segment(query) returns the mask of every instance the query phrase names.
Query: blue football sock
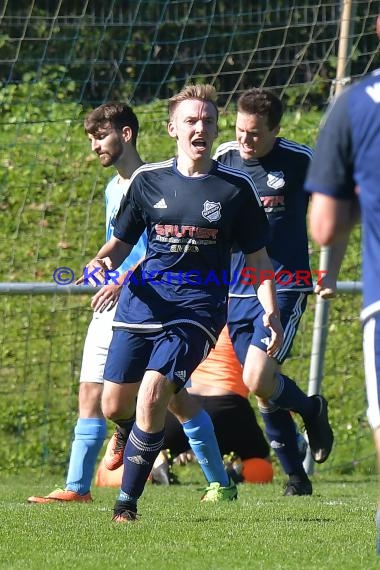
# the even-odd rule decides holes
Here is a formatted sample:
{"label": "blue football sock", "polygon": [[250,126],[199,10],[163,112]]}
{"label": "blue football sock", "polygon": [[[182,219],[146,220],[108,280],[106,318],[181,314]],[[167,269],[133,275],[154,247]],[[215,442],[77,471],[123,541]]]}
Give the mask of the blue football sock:
{"label": "blue football sock", "polygon": [[189,443],[196,457],[206,479],[209,483],[214,482],[218,482],[223,486],[229,486],[229,478],[224,466],[223,462],[215,434],[213,424],[209,415],[205,410],[201,410],[196,416],[182,424],[184,432],[189,439]]}
{"label": "blue football sock", "polygon": [[305,421],[315,413],[315,401],[306,395],[297,385],[292,379],[282,374],[277,374],[276,376],[278,383],[274,392],[270,398],[270,402],[274,404],[277,407],[287,410],[298,412]]}
{"label": "blue football sock", "polygon": [[306,475],[299,452],[296,427],[289,411],[274,407],[274,406],[264,408],[260,406],[259,409],[263,419],[267,436],[271,447],[275,452],[284,470],[287,475],[295,475],[306,476]]}
{"label": "blue football sock", "polygon": [[124,453],[124,468],[120,493],[118,499],[132,505],[136,505],[138,499],[143,492],[146,482],[151,471],[155,460],[159,453],[162,447],[164,438],[164,431],[153,433],[145,432],[138,428],[135,423],[128,438]]}
{"label": "blue football sock", "polygon": [[78,418],[74,433],[74,439],[72,445],[68,472],[66,482],[66,489],[82,494],[89,492],[95,469],[96,461],[105,439],[107,431],[106,428],[106,420],[103,418]]}

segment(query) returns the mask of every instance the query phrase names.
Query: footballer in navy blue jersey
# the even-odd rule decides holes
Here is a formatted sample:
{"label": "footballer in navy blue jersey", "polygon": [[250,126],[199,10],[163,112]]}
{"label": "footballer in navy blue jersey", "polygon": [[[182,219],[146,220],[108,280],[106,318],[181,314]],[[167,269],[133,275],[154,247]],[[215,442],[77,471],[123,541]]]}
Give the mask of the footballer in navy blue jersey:
{"label": "footballer in navy blue jersey", "polygon": [[[254,183],[266,213],[271,231],[267,249],[273,265],[276,276],[276,291],[285,291],[312,292],[313,288],[309,262],[306,218],[308,198],[303,191],[303,186],[312,151],[309,147],[277,136],[272,148],[265,156],[242,158],[239,151],[239,142],[233,141],[221,144],[216,151],[214,157],[223,164],[242,170],[250,175]],[[255,294],[251,287],[244,286],[240,279],[230,285],[230,296],[251,296]],[[245,264],[245,259],[241,252],[235,252],[232,257],[232,273],[240,273]]]}
{"label": "footballer in navy blue jersey", "polygon": [[178,171],[175,158],[165,162],[146,165],[139,170],[132,183],[130,191],[122,203],[115,223],[114,236],[125,242],[134,244],[146,227],[149,238],[145,259],[132,276],[128,287],[124,287],[115,318],[114,328],[134,330],[156,331],[182,321],[193,324],[208,332],[213,343],[224,325],[230,270],[230,249],[235,240],[243,252],[248,253],[262,249],[268,241],[268,226],[265,214],[250,177],[240,171],[235,171],[214,161],[208,173],[202,176],[186,177]]}
{"label": "footballer in navy blue jersey", "polygon": [[310,271],[306,222],[308,197],[303,190],[304,182],[312,152],[309,147],[278,136],[283,111],[281,101],[269,91],[264,89],[251,89],[242,94],[237,102],[236,140],[221,144],[213,157],[225,165],[243,170],[251,177],[264,208],[270,227],[270,234],[267,249],[274,271],[278,303],[284,334],[284,341],[280,350],[271,356],[266,349],[269,340],[268,333],[262,322],[263,313],[262,308],[249,284],[249,268],[245,268],[247,279],[245,283],[234,278],[244,270],[246,263],[242,252],[236,247],[233,254],[228,313],[228,328],[235,351],[244,368],[244,381],[249,389],[257,396],[268,438],[289,478],[284,491],[286,495],[303,495],[312,493],[312,487],[298,453],[296,429],[289,410],[297,411],[305,422],[314,459],[321,463],[327,459],[332,443],[332,433],[327,420],[327,406],[325,400],[318,396],[309,397],[289,378],[280,372],[280,366],[289,354],[299,323],[306,306],[307,295],[314,290]]}
{"label": "footballer in navy blue jersey", "polygon": [[[153,464],[163,444],[166,410],[174,394],[182,389],[192,372],[207,355],[225,323],[230,265],[230,250],[235,240],[246,255],[248,264],[257,266],[260,271],[268,273],[272,266],[265,248],[268,237],[268,222],[250,177],[244,173],[219,164],[211,159],[211,147],[217,135],[218,113],[215,90],[211,85],[191,85],[170,99],[168,133],[177,143],[177,157],[162,163],[146,165],[137,170],[115,221],[114,235],[87,266],[90,274],[95,269],[111,269],[120,265],[145,230],[148,238],[146,258],[125,284],[119,301],[111,344],[104,373],[106,381],[125,386],[130,400],[136,403],[136,419],[124,451],[124,469],[120,495],[114,509],[114,520],[118,522],[133,521],[137,519],[137,502],[142,493]],[[258,297],[264,308],[264,323],[271,331],[267,349],[270,355],[281,347],[283,333],[279,317],[273,277],[267,277],[255,286]],[[236,499],[236,487],[225,472],[214,479],[205,492],[202,501],[209,502]],[[199,439],[200,426],[191,420],[184,422],[185,433],[200,445],[209,445]]]}
{"label": "footballer in navy blue jersey", "polygon": [[342,93],[329,110],[319,135],[316,151],[317,155],[311,166],[306,183],[306,189],[311,192],[328,196],[342,204],[343,208],[359,203],[364,227],[363,238],[363,314],[364,320],[380,312],[380,263],[376,263],[380,249],[380,235],[379,224],[375,216],[379,206],[379,178],[377,166],[380,154],[380,70],[376,70],[363,80],[347,89]]}
{"label": "footballer in navy blue jersey", "polygon": [[[312,237],[321,245],[330,245],[343,236],[347,238],[361,211],[362,237],[363,307],[361,315],[364,329],[364,339],[363,346],[368,406],[368,419],[373,430],[378,462],[380,467],[380,257],[380,198],[379,175],[380,141],[380,68],[345,90],[335,100],[326,115],[319,134],[315,154],[306,181],[306,190],[312,194],[310,224]],[[380,555],[380,508],[378,508],[377,521],[379,532],[377,550]],[[376,22],[377,33],[380,38],[380,14]]]}

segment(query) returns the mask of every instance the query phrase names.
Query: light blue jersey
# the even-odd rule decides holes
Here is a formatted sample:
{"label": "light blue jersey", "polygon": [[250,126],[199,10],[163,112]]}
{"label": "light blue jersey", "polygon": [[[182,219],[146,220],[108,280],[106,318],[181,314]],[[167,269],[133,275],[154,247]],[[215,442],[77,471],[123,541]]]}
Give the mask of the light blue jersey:
{"label": "light blue jersey", "polygon": [[[129,186],[129,180],[122,182],[118,174],[109,181],[105,191],[106,213],[106,241],[108,241],[113,235],[114,224],[117,212],[118,212],[122,198],[127,193]],[[120,274],[128,270],[137,263],[141,258],[145,256],[146,251],[147,239],[146,232],[144,232],[134,247],[129,255],[118,269]]]}

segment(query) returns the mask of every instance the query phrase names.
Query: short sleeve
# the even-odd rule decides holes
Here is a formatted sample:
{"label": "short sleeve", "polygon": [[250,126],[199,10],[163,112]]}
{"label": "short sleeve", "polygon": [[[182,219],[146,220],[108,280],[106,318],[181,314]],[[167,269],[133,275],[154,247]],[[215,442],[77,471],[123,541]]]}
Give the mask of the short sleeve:
{"label": "short sleeve", "polygon": [[146,224],[142,214],[141,203],[141,185],[143,181],[142,175],[138,175],[132,182],[128,191],[122,200],[116,217],[113,235],[117,238],[125,242],[133,245],[137,243],[140,237],[146,228]]}
{"label": "short sleeve", "polygon": [[313,158],[308,170],[305,186],[307,192],[316,192],[326,194],[338,199],[351,199],[354,195],[355,184],[353,176],[352,135],[349,114],[349,104],[350,88],[336,99],[327,112],[322,124]]}

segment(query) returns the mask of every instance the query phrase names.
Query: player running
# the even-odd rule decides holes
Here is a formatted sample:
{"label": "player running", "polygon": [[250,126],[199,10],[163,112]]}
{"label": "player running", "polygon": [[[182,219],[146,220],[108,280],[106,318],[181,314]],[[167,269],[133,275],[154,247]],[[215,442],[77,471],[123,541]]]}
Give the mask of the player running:
{"label": "player running", "polygon": [[[114,237],[101,248],[97,255],[88,265],[86,274],[119,266],[146,229],[148,237],[146,258],[133,275],[121,294],[114,322],[114,332],[104,372],[105,381],[124,385],[130,406],[137,400],[136,420],[128,439],[124,454],[124,470],[120,493],[114,509],[114,520],[118,522],[133,521],[137,519],[137,502],[143,491],[154,462],[163,444],[166,409],[174,393],[181,391],[193,371],[213,346],[225,323],[231,245],[235,240],[245,253],[248,264],[257,267],[259,271],[269,271],[272,267],[265,249],[268,233],[268,222],[249,176],[213,161],[210,154],[217,132],[218,113],[215,90],[211,85],[187,86],[169,101],[169,134],[177,143],[177,157],[164,162],[142,166],[133,176],[128,194],[123,201],[115,223]],[[282,329],[279,318],[273,279],[265,279],[257,287],[257,294],[264,308],[265,323],[271,330],[267,351],[273,355],[282,345]],[[206,498],[218,495],[220,484],[207,488]],[[225,487],[235,487],[226,474]]]}
{"label": "player running", "polygon": [[[271,233],[267,248],[274,269],[278,303],[284,334],[283,348],[274,353],[268,353],[267,348],[271,335],[263,323],[263,309],[252,287],[235,278],[242,273],[247,264],[241,251],[233,253],[228,319],[229,332],[237,355],[244,368],[243,379],[250,391],[257,396],[268,439],[288,477],[284,495],[312,495],[312,485],[304,469],[299,452],[296,428],[290,411],[298,412],[304,421],[312,454],[316,462],[322,463],[329,457],[333,442],[333,435],[328,419],[326,399],[319,395],[307,396],[294,381],[281,372],[281,367],[289,353],[301,318],[306,307],[307,297],[313,290],[309,263],[306,218],[308,199],[303,190],[304,181],[311,156],[311,148],[278,136],[283,112],[282,102],[267,89],[251,89],[242,94],[237,102],[236,140],[221,144],[214,155],[222,164],[241,169],[251,177],[262,202],[269,222]],[[251,276],[259,278],[257,271]]]}

